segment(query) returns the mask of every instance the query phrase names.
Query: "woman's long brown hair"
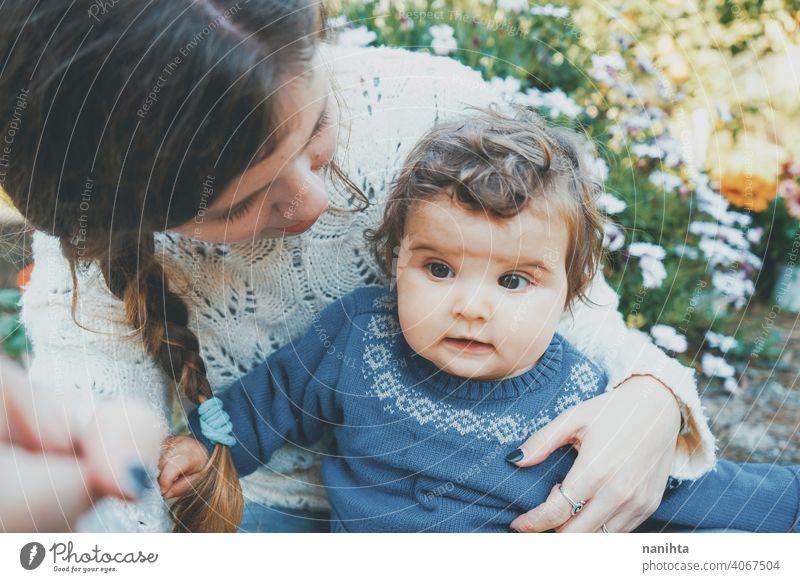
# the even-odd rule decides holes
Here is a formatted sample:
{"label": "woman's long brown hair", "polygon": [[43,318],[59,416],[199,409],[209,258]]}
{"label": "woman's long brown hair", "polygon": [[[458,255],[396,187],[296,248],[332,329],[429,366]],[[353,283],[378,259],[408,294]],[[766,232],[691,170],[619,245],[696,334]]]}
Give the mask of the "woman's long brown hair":
{"label": "woman's long brown hair", "polygon": [[[33,227],[58,237],[73,274],[73,318],[79,295],[77,267],[96,262],[110,291],[123,303],[125,320],[175,387],[196,405],[213,396],[196,334],[190,329],[188,305],[169,281],[155,251],[154,233],[188,222],[212,201],[202,198],[204,180],[213,175],[215,184],[230,185],[253,161],[268,156],[282,139],[274,113],[277,89],[286,78],[305,72],[324,33],[324,12],[311,0],[276,1],[176,0],[146,4],[130,2],[101,6],[93,0],[31,3],[26,0],[4,2],[0,26],[0,130],[14,142],[1,184]],[[229,448],[218,444],[194,489],[171,506],[176,532],[233,532],[238,529],[244,502]],[[334,164],[332,170],[351,190],[354,186]]]}

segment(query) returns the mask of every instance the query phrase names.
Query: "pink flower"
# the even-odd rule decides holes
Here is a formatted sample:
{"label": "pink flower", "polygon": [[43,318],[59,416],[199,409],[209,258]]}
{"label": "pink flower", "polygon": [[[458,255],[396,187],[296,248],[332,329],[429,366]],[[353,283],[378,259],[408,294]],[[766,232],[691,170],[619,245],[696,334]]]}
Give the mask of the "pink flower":
{"label": "pink flower", "polygon": [[784,198],[787,210],[791,215],[800,220],[800,186],[793,180],[783,180],[778,187],[778,192],[780,196]]}
{"label": "pink flower", "polygon": [[787,177],[792,178],[800,177],[800,162],[785,162],[782,167],[782,172],[783,176]]}

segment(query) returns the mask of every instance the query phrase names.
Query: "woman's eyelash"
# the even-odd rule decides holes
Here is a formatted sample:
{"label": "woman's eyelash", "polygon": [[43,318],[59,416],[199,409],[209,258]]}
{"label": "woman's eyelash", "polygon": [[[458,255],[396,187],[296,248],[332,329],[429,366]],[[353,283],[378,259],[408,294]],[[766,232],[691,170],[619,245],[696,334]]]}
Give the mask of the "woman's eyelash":
{"label": "woman's eyelash", "polygon": [[314,139],[326,129],[327,129],[331,121],[331,117],[329,112],[326,108],[319,120],[319,124],[313,133],[310,139]]}
{"label": "woman's eyelash", "polygon": [[[246,215],[255,201],[256,196],[251,196],[232,211],[225,215],[218,218],[217,220],[224,221],[230,223]],[[326,110],[321,117],[317,128],[312,135],[312,139],[316,137],[329,127],[331,121],[331,117],[328,110]]]}
{"label": "woman's eyelash", "polygon": [[251,196],[244,201],[233,210],[225,215],[220,217],[220,219],[228,223],[233,222],[238,219],[246,215],[253,205],[257,196]]}

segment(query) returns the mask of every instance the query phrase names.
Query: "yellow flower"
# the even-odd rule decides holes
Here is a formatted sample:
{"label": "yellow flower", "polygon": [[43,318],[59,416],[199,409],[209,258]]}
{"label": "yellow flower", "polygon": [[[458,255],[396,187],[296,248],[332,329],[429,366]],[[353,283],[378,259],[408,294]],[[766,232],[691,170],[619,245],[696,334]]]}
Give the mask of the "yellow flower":
{"label": "yellow flower", "polygon": [[632,329],[639,329],[645,325],[646,321],[645,317],[640,313],[632,313],[627,316],[627,326]]}
{"label": "yellow flower", "polygon": [[721,194],[736,207],[743,208],[756,212],[762,212],[767,209],[770,201],[776,197],[777,189],[775,184],[758,176],[741,173],[722,176],[720,190]]}

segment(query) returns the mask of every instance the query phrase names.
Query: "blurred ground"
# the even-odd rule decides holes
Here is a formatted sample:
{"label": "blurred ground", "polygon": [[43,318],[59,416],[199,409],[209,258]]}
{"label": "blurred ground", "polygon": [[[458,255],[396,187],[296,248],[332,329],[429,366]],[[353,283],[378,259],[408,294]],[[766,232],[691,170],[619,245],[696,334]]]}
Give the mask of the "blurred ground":
{"label": "blurred ground", "polygon": [[[777,462],[781,464],[800,464],[800,315],[780,311],[774,321],[774,327],[781,335],[781,353],[777,360],[757,359],[745,372],[747,386],[741,396],[733,396],[723,388],[720,382],[701,382],[699,388],[702,400],[712,424],[712,431],[717,436],[720,456],[739,461]],[[761,331],[761,327],[772,306],[751,304],[742,327],[742,336],[756,337]]]}

